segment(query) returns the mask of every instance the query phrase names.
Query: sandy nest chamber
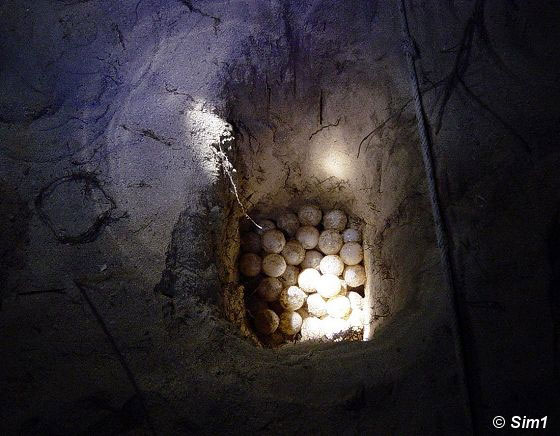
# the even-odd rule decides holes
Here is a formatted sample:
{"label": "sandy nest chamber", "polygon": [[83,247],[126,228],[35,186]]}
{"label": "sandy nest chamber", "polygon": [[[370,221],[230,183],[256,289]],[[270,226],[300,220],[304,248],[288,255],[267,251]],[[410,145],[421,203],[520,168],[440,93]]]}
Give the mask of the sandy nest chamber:
{"label": "sandy nest chamber", "polygon": [[[243,335],[259,346],[277,347],[299,342],[323,341],[372,340],[381,327],[392,322],[396,314],[413,302],[420,290],[430,288],[436,280],[428,267],[437,254],[433,238],[433,224],[428,203],[424,194],[425,180],[421,157],[412,142],[410,130],[415,128],[412,120],[402,118],[398,127],[393,126],[358,152],[370,120],[363,121],[363,107],[371,102],[372,89],[362,89],[350,100],[345,89],[330,90],[321,116],[317,117],[317,88],[301,89],[296,98],[288,88],[278,88],[272,102],[267,97],[265,84],[254,77],[247,86],[245,76],[241,73],[238,81],[231,80],[227,93],[229,103],[221,116],[231,126],[222,136],[217,150],[222,176],[217,190],[221,197],[221,224],[214,230],[218,273],[221,283],[221,307],[225,317],[237,327]],[[357,263],[364,267],[365,279],[363,285],[343,289],[331,296],[322,297],[326,303],[332,298],[354,292],[360,296],[362,315],[360,324],[318,335],[302,335],[303,322],[309,312],[308,299],[318,292],[305,292],[299,282],[299,274],[303,272],[297,254],[297,231],[308,223],[302,223],[299,214],[303,206],[316,206],[321,212],[321,220],[310,224],[320,235],[331,228],[322,221],[330,211],[341,211],[347,222],[335,231],[342,237],[346,229],[356,230],[360,244],[362,259]],[[266,268],[283,267],[281,257],[286,264],[297,268],[298,278],[282,282],[280,293],[293,285],[304,291],[304,303],[299,309],[291,310],[281,305],[279,295],[264,305],[257,288],[265,277],[277,278],[263,272],[263,260]],[[261,232],[246,216],[256,221],[270,220],[284,237],[284,247],[263,250],[262,234],[252,238],[258,249],[251,249],[247,234]],[[286,310],[300,314],[302,325],[296,334],[284,334],[280,328],[280,317]],[[240,272],[240,262],[245,254],[251,253],[260,258],[260,271],[253,276]],[[270,334],[260,333],[254,318],[263,308],[272,311],[262,320],[263,324],[278,322],[278,327]],[[286,262],[287,253],[281,254],[287,244],[296,250],[294,263]],[[346,326],[353,309],[351,304],[349,315],[344,310],[334,323]],[[311,249],[304,248],[303,256],[313,250],[324,256],[340,256],[340,249],[328,255],[316,247]],[[336,119],[342,112],[349,115],[329,127],[321,118]],[[292,224],[277,222],[287,216],[298,217]],[[341,274],[332,274],[344,280],[344,269],[349,266],[343,262]],[[273,291],[278,293],[280,287],[276,281]],[[293,289],[295,300],[302,293]],[[340,304],[347,306],[347,301],[339,299]],[[254,80],[264,86],[254,86]],[[295,315],[296,327],[300,319]]]}
{"label": "sandy nest chamber", "polygon": [[[227,318],[239,327],[242,334],[252,340],[256,345],[274,348],[300,342],[324,342],[359,341],[369,338],[372,318],[371,291],[373,283],[369,278],[374,267],[369,241],[372,228],[356,211],[354,198],[345,196],[346,191],[335,176],[326,183],[316,180],[298,187],[279,184],[261,179],[252,187],[247,181],[247,164],[235,152],[235,141],[226,141],[217,149],[223,164],[222,191],[225,197],[225,219],[215,238],[222,285],[222,307]],[[254,205],[250,198],[260,198]],[[278,174],[277,170],[270,173],[273,177]],[[258,165],[266,163],[264,158]]]}

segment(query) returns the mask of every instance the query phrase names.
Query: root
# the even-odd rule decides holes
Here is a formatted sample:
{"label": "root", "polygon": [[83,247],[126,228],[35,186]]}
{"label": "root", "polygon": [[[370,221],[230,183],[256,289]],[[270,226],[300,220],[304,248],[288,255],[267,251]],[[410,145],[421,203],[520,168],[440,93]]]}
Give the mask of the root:
{"label": "root", "polygon": [[240,198],[237,187],[233,178],[233,174],[237,172],[227,155],[221,146],[225,143],[231,142],[235,139],[229,131],[220,137],[219,141],[216,145],[216,149],[215,153],[219,163],[230,183],[237,202],[246,218],[255,225],[259,229],[263,228],[253,220],[249,215]]}

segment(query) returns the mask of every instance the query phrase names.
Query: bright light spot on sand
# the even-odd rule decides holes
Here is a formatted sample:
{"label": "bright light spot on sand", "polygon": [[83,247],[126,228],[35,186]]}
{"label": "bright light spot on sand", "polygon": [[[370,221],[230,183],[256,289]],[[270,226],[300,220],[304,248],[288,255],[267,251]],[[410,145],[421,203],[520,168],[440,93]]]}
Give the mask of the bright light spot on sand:
{"label": "bright light spot on sand", "polygon": [[[186,135],[190,136],[192,143],[192,152],[197,155],[198,165],[207,177],[215,179],[219,176],[219,166],[216,161],[215,154],[215,146],[223,141],[222,139],[231,136],[231,126],[223,119],[219,116],[215,114],[215,110],[206,103],[198,101],[194,103],[194,107],[185,114],[185,121]],[[225,151],[227,151],[227,145],[224,145]]]}
{"label": "bright light spot on sand", "polygon": [[327,173],[328,176],[334,176],[340,179],[348,179],[352,172],[352,168],[353,164],[349,156],[345,153],[333,150],[332,150],[324,154],[324,157],[322,163],[324,169]]}
{"label": "bright light spot on sand", "polygon": [[203,140],[207,143],[217,143],[222,135],[226,132],[230,130],[229,124],[223,119],[214,113],[213,109],[203,102],[199,101],[194,104],[194,108],[188,111],[186,115],[186,122],[189,133],[199,140]]}

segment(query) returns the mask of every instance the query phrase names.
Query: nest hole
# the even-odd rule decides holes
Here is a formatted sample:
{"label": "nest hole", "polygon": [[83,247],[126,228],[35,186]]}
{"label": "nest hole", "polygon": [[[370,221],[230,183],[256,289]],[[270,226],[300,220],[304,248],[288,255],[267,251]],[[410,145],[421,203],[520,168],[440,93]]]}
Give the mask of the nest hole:
{"label": "nest hole", "polygon": [[[292,200],[288,206],[279,206],[270,198],[250,209],[248,216],[233,202],[220,239],[222,266],[226,271],[223,280],[223,307],[226,317],[238,326],[243,335],[251,339],[255,345],[274,348],[301,342],[335,342],[368,340],[371,331],[372,313],[370,304],[373,284],[370,278],[373,265],[368,242],[368,225],[362,218],[352,213],[352,206],[322,202],[317,199]],[[309,206],[320,213],[319,221],[311,222],[300,216]],[[337,214],[345,221],[334,224],[327,220]],[[273,236],[280,236],[281,242],[275,241]]]}

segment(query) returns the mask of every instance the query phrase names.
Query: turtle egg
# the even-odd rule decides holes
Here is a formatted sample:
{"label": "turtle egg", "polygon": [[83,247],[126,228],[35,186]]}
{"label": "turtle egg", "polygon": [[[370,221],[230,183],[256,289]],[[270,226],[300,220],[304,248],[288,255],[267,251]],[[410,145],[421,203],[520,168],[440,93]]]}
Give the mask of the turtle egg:
{"label": "turtle egg", "polygon": [[247,300],[247,308],[249,312],[253,315],[254,315],[262,310],[267,309],[268,309],[267,303],[261,299],[256,295],[251,295]]}
{"label": "turtle egg", "polygon": [[298,213],[298,217],[300,222],[303,226],[317,226],[321,221],[322,216],[322,212],[317,206],[311,205],[305,205],[299,209]]}
{"label": "turtle egg", "polygon": [[282,333],[289,335],[293,335],[297,334],[300,330],[303,322],[301,315],[296,312],[292,311],[286,311],[281,314],[279,320],[279,328]]}
{"label": "turtle egg", "polygon": [[269,254],[264,257],[262,264],[262,269],[265,274],[271,277],[278,277],[282,275],[285,271],[287,266],[286,262],[282,256],[278,254]]}
{"label": "turtle egg", "polygon": [[307,311],[312,315],[319,317],[325,316],[327,313],[327,307],[326,302],[319,293],[314,293],[309,295],[307,299]]}
{"label": "turtle egg", "polygon": [[281,231],[277,230],[268,230],[263,234],[262,239],[262,246],[264,250],[269,253],[275,253],[277,254],[281,252],[284,247],[286,243],[285,237]]}
{"label": "turtle egg", "polygon": [[327,298],[332,298],[340,292],[341,288],[341,284],[340,280],[337,276],[330,274],[326,274],[321,276],[317,284],[317,291],[322,297]]}
{"label": "turtle egg", "polygon": [[291,213],[286,213],[279,216],[277,220],[277,227],[285,231],[289,236],[293,236],[296,232],[300,225],[298,218],[295,214],[290,212]]}
{"label": "turtle egg", "polygon": [[268,219],[260,219],[262,220],[257,220],[257,224],[262,228],[258,229],[258,227],[256,231],[259,235],[262,235],[269,230],[273,230],[277,227],[276,226],[273,221],[272,221]]}
{"label": "turtle egg", "polygon": [[351,310],[350,300],[347,297],[338,295],[328,300],[326,304],[327,311],[328,315],[334,318],[342,318],[349,314]]}
{"label": "turtle egg", "polygon": [[280,281],[276,278],[271,277],[267,277],[262,280],[256,290],[258,294],[262,297],[262,299],[268,302],[276,301],[282,290],[282,285]]}
{"label": "turtle egg", "polygon": [[304,249],[309,250],[315,248],[318,242],[319,238],[319,231],[315,227],[311,226],[302,226],[297,230],[296,235],[296,239],[300,242]]}
{"label": "turtle egg", "polygon": [[285,270],[284,272],[279,278],[282,283],[285,287],[290,287],[288,286],[296,285],[298,280],[298,276],[300,271],[298,267],[291,265],[287,265]]}
{"label": "turtle egg", "polygon": [[348,228],[343,231],[342,236],[343,236],[343,240],[345,243],[350,242],[360,242],[361,240],[361,235],[358,229]]}
{"label": "turtle egg", "polygon": [[320,235],[318,243],[318,247],[324,254],[328,255],[333,254],[337,254],[340,250],[343,244],[343,240],[342,237],[338,231],[331,229],[323,231]]}
{"label": "turtle egg", "polygon": [[359,265],[346,266],[343,273],[343,277],[347,284],[351,287],[357,287],[362,285],[365,283],[366,277],[365,270],[363,266]]}
{"label": "turtle egg", "polygon": [[306,268],[299,274],[298,281],[299,286],[304,292],[309,293],[315,292],[318,283],[320,278],[321,278],[321,274],[315,269],[311,268]]}
{"label": "turtle egg", "polygon": [[296,240],[291,240],[286,243],[284,248],[281,253],[285,260],[287,264],[294,265],[299,265],[303,260],[305,256],[305,250],[302,246],[300,242]]}
{"label": "turtle egg", "polygon": [[291,286],[281,291],[279,299],[280,303],[285,310],[295,311],[303,306],[306,298],[306,293],[296,286]]}
{"label": "turtle egg", "polygon": [[266,334],[271,334],[275,332],[279,325],[279,318],[277,314],[273,311],[269,309],[265,309],[258,312],[255,317],[254,321],[256,329],[261,333]]}
{"label": "turtle egg", "polygon": [[260,273],[261,269],[261,258],[257,254],[251,253],[246,253],[241,256],[239,263],[239,268],[242,274],[248,277],[255,277]]}
{"label": "turtle egg", "polygon": [[272,310],[279,316],[283,313],[285,309],[282,306],[278,300],[268,303],[268,307]]}
{"label": "turtle egg", "polygon": [[319,339],[322,335],[322,321],[315,317],[311,316],[304,319],[302,324],[301,331],[301,339],[305,341],[306,340],[310,340]]}
{"label": "turtle egg", "polygon": [[346,242],[342,247],[340,251],[340,256],[343,262],[347,265],[356,265],[360,263],[363,259],[363,251],[362,247],[359,243],[355,242]]}
{"label": "turtle egg", "polygon": [[320,269],[321,273],[326,274],[332,274],[337,276],[341,275],[344,269],[344,264],[338,255],[327,255],[321,260],[320,265]]}
{"label": "turtle egg", "polygon": [[285,342],[285,338],[283,334],[278,330],[276,330],[276,331],[269,335],[263,338],[263,343],[272,348],[276,348],[282,346]]}
{"label": "turtle egg", "polygon": [[351,327],[363,327],[364,325],[364,315],[362,310],[360,309],[353,308],[348,318],[349,324],[350,322]]}
{"label": "turtle egg", "polygon": [[241,236],[241,247],[242,251],[252,253],[259,253],[261,250],[261,238],[257,233],[253,232],[248,232]]}
{"label": "turtle egg", "polygon": [[354,291],[350,291],[349,293],[348,291],[347,298],[349,299],[351,306],[353,310],[360,309],[362,308],[362,304],[363,298],[358,293]]}
{"label": "turtle egg", "polygon": [[315,250],[310,250],[305,253],[305,256],[303,262],[302,260],[301,266],[303,269],[308,268],[313,268],[318,270],[320,267],[320,263],[323,257],[323,255],[319,252]]}
{"label": "turtle egg", "polygon": [[321,320],[322,331],[324,335],[329,339],[334,339],[334,338],[350,329],[350,324],[348,320],[343,319],[339,318],[327,317]]}
{"label": "turtle egg", "polygon": [[333,229],[339,231],[341,231],[345,229],[347,222],[347,216],[343,211],[335,209],[330,211],[326,212],[323,217],[323,225],[325,229]]}

